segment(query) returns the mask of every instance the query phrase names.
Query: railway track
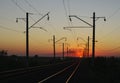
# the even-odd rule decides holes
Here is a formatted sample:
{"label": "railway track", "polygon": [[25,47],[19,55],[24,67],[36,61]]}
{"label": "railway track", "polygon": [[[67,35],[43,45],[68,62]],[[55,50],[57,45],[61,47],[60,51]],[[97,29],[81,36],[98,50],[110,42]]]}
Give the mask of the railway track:
{"label": "railway track", "polygon": [[79,62],[76,62],[72,64],[57,72],[51,75],[46,78],[45,78],[37,83],[47,83],[45,82],[50,83],[58,82],[61,83],[69,83],[69,81],[75,73],[78,68],[80,64],[80,60]]}
{"label": "railway track", "polygon": [[64,71],[65,69],[65,71],[70,69],[70,73],[71,71],[70,76],[72,72],[71,70],[74,70],[78,62],[77,63],[74,59],[73,61],[66,61],[58,63],[52,64],[41,66],[32,67],[19,69],[10,71],[0,72],[0,83],[19,83],[23,82],[36,83],[38,83],[36,82],[42,83],[38,81],[42,80],[50,76],[56,74],[54,73],[60,72],[59,74],[63,73]]}

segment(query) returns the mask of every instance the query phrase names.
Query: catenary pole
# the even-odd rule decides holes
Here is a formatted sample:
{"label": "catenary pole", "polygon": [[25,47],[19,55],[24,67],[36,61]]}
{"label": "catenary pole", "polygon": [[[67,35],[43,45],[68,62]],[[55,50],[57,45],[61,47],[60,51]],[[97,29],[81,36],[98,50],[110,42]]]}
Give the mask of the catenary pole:
{"label": "catenary pole", "polygon": [[88,58],[89,56],[89,43],[90,37],[88,35]]}
{"label": "catenary pole", "polygon": [[94,64],[95,52],[95,20],[96,16],[95,18],[95,12],[93,12],[93,34],[92,47],[92,58]]}
{"label": "catenary pole", "polygon": [[62,43],[62,47],[63,53],[63,60],[64,58],[64,43]]}
{"label": "catenary pole", "polygon": [[56,55],[55,48],[55,35],[53,35],[53,56],[54,54],[53,58],[55,59]]}
{"label": "catenary pole", "polygon": [[29,13],[27,11],[26,16],[26,62],[27,68],[29,65],[29,18],[28,17]]}

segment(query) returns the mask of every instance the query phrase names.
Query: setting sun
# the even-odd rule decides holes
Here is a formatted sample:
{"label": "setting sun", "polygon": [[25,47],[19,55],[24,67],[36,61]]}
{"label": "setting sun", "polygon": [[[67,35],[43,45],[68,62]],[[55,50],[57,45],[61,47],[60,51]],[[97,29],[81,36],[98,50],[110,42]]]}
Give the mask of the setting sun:
{"label": "setting sun", "polygon": [[78,57],[82,58],[83,56],[83,52],[80,50],[76,50],[75,55]]}

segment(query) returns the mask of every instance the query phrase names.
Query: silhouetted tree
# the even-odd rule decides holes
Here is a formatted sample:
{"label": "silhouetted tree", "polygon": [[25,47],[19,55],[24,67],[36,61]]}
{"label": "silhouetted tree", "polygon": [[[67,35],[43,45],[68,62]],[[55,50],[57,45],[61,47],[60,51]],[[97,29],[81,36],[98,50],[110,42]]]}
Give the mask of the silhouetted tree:
{"label": "silhouetted tree", "polygon": [[17,55],[13,55],[15,54],[11,55],[11,57],[17,57]]}
{"label": "silhouetted tree", "polygon": [[7,56],[8,52],[7,54],[7,50],[1,50],[0,52],[0,56]]}
{"label": "silhouetted tree", "polygon": [[34,58],[38,58],[38,55],[35,55]]}

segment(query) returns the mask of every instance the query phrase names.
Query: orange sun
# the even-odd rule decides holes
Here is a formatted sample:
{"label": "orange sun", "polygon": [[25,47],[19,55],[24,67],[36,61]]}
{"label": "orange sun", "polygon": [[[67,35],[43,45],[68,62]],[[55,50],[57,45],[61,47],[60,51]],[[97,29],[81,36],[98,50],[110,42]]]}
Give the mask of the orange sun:
{"label": "orange sun", "polygon": [[78,50],[76,50],[75,55],[78,57],[82,58],[83,57],[82,53],[83,55],[82,51]]}

